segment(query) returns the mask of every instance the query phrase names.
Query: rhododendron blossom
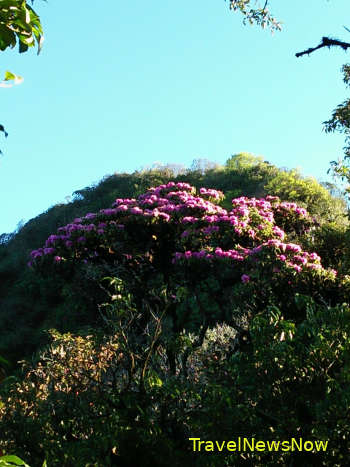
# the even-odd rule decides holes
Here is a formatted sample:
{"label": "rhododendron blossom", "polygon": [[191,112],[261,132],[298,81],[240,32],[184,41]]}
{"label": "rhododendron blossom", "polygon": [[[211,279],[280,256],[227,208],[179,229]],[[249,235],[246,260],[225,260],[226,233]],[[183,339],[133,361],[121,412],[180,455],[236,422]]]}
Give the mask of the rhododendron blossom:
{"label": "rhododendron blossom", "polygon": [[[50,235],[43,248],[32,251],[30,264],[39,265],[47,258],[60,263],[71,260],[95,261],[98,256],[110,257],[112,261],[117,261],[119,257],[112,244],[125,245],[126,250],[121,252],[131,258],[134,253],[133,246],[138,240],[134,235],[130,246],[129,242],[130,236],[135,230],[143,236],[136,250],[148,258],[155,256],[149,254],[149,249],[156,250],[162,241],[162,233],[157,240],[153,239],[156,226],[159,231],[166,228],[173,240],[173,251],[167,251],[167,264],[175,266],[195,261],[224,261],[241,271],[241,282],[246,283],[254,280],[254,270],[262,259],[266,257],[263,264],[271,264],[271,270],[277,273],[289,270],[293,274],[303,272],[324,271],[320,263],[320,257],[315,253],[303,252],[301,246],[287,241],[288,235],[282,227],[284,220],[290,218],[301,225],[311,219],[306,210],[299,207],[295,203],[281,202],[278,197],[254,198],[240,197],[232,200],[232,209],[228,211],[217,204],[223,199],[223,193],[213,189],[201,188],[197,197],[195,188],[186,183],[170,182],[159,186],[151,188],[137,198],[116,199],[112,208],[102,209],[97,213],[89,213],[84,217],[77,218],[71,223],[59,228],[56,235]],[[162,249],[162,261],[166,260]],[[336,272],[327,271],[335,277]]]}

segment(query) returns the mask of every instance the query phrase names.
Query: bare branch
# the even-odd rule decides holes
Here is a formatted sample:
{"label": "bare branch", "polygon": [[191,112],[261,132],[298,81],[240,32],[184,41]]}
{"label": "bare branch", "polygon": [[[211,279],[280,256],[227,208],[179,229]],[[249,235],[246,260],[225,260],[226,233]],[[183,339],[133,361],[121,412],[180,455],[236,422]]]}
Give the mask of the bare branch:
{"label": "bare branch", "polygon": [[332,39],[327,37],[323,37],[321,43],[317,46],[313,48],[310,48],[302,52],[296,53],[296,57],[299,57],[303,55],[308,54],[308,55],[318,49],[325,47],[339,46],[340,47],[344,50],[346,50],[350,47],[350,43],[343,42],[336,39]]}

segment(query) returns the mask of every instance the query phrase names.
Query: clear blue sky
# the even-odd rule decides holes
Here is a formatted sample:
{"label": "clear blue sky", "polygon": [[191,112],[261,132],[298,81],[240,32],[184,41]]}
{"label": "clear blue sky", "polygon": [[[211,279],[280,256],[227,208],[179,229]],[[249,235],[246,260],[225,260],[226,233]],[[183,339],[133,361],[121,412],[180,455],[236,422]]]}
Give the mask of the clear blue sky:
{"label": "clear blue sky", "polygon": [[7,140],[0,134],[0,147],[5,154],[0,159],[0,192],[1,200],[0,232],[12,232],[20,220],[29,220],[78,190],[99,181],[104,175],[119,172],[130,172],[157,161],[190,165],[194,158],[205,158],[223,164],[230,155],[244,151],[259,155],[279,167],[301,167],[303,174],[325,180],[330,161],[342,156],[343,136],[322,133],[322,122],[330,117],[332,110],[348,96],[340,70],[349,57],[344,51],[324,49],[297,59],[294,53],[318,44],[322,36],[331,35],[350,42],[350,35],[342,27],[350,24],[349,0],[271,0],[271,9],[284,23],[283,31],[274,35],[257,27],[242,26],[242,15],[229,11],[229,0],[136,0],[127,2],[119,0],[90,1],[76,0],[50,0],[46,3],[36,0],[33,6],[41,17],[45,33],[44,48],[38,58],[33,50],[19,56],[17,50],[2,52],[1,68],[10,70],[24,77],[23,84],[9,89],[1,88],[2,105],[1,120],[9,133]]}

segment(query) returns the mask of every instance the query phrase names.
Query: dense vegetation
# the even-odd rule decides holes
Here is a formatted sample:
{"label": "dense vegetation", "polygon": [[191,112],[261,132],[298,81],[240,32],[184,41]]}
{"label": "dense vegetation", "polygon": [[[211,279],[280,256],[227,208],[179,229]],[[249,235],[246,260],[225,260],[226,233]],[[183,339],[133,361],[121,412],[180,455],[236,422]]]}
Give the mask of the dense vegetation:
{"label": "dense vegetation", "polygon": [[[346,205],[313,179],[305,179],[295,170],[282,170],[245,152],[231,157],[224,167],[197,160],[189,171],[173,166],[105,177],[98,185],[74,192],[72,202],[55,206],[26,224],[14,235],[3,235],[0,247],[0,354],[13,364],[1,385],[0,446],[6,453],[19,455],[32,466],[41,466],[45,458],[49,466],[126,465],[168,465],[293,465],[298,461],[303,465],[343,466],[349,449],[349,343],[350,329],[349,225]],[[206,449],[194,453],[189,438],[218,441],[235,440],[240,436],[265,441],[299,439],[328,442],[327,451],[275,451],[235,452]],[[26,359],[21,370],[14,363],[20,359]]]}

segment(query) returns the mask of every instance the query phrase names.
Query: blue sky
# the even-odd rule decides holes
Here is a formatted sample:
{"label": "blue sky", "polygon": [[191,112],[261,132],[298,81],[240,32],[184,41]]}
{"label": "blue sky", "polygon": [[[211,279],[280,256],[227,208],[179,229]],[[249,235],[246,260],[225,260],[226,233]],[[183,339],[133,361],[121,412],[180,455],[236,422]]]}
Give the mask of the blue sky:
{"label": "blue sky", "polygon": [[9,133],[7,140],[0,134],[0,147],[5,154],[0,159],[0,192],[1,200],[0,232],[12,232],[20,220],[27,221],[56,204],[61,203],[73,192],[99,181],[103,176],[117,172],[131,172],[156,162],[190,164],[194,158],[205,158],[223,164],[231,155],[244,151],[259,155],[279,167],[300,167],[303,174],[325,180],[329,162],[342,156],[343,136],[322,133],[322,122],[330,117],[332,110],[347,98],[347,91],[342,80],[341,66],[349,60],[345,51],[324,49],[297,59],[294,54],[319,43],[322,36],[329,35],[350,42],[350,36],[342,26],[350,26],[349,0],[318,0],[270,1],[272,12],[284,22],[283,31],[273,35],[256,27],[242,26],[242,16],[229,10],[229,0],[150,0],[88,2],[81,0],[50,0],[46,3],[36,0],[34,6],[41,18],[45,33],[45,44],[39,57],[33,50],[21,55],[15,50],[2,52],[1,66],[24,77],[24,83],[12,88],[1,88],[2,106],[1,121]]}

